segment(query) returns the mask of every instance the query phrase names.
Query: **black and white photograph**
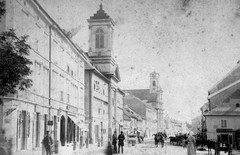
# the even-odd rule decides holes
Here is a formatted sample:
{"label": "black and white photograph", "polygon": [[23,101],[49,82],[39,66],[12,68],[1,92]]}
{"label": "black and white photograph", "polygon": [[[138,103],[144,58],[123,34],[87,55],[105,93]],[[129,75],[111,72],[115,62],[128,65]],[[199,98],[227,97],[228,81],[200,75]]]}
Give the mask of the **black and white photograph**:
{"label": "black and white photograph", "polygon": [[115,155],[119,154],[128,155],[240,155],[240,0],[0,0],[0,155]]}

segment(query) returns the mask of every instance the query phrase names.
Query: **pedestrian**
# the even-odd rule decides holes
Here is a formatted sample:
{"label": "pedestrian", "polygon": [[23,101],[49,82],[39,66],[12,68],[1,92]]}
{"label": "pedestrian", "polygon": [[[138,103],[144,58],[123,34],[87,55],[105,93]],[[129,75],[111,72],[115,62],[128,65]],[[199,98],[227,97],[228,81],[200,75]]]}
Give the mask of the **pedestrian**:
{"label": "pedestrian", "polygon": [[117,153],[117,134],[115,130],[114,133],[112,137],[112,141],[113,149],[114,147],[113,153]]}
{"label": "pedestrian", "polygon": [[53,143],[52,139],[50,135],[49,131],[47,131],[45,136],[42,141],[43,146],[44,146],[46,153],[46,155],[51,155],[51,147]]}
{"label": "pedestrian", "polygon": [[187,148],[187,154],[190,155],[196,155],[196,150],[195,143],[196,143],[194,135],[193,137],[193,132],[189,132],[188,138],[187,139],[188,143]]}
{"label": "pedestrian", "polygon": [[118,141],[119,139],[118,144],[118,153],[120,153],[120,148],[121,146],[121,151],[123,155],[123,149],[125,137],[123,133],[123,131],[121,131],[121,133],[118,137]]}
{"label": "pedestrian", "polygon": [[108,143],[106,150],[105,151],[105,155],[113,155],[111,142],[110,139],[110,137]]}

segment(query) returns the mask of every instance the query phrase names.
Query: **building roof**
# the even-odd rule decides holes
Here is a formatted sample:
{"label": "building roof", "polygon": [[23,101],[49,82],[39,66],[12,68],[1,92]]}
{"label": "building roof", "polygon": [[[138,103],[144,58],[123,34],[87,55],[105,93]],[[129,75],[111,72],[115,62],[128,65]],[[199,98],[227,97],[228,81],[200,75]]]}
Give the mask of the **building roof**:
{"label": "building roof", "polygon": [[131,114],[125,110],[125,109],[124,107],[124,112],[122,113],[124,113],[123,117],[124,121],[131,121]]}
{"label": "building roof", "polygon": [[218,105],[224,103],[228,103],[232,98],[232,100],[235,99],[240,99],[240,83],[236,83],[238,84],[235,84],[230,87],[219,92],[213,96],[208,97],[208,98],[210,102],[209,107],[210,109],[208,110],[211,110],[218,106]]}
{"label": "building roof", "polygon": [[142,117],[138,114],[134,112],[131,108],[127,107],[125,107],[124,110],[124,117],[125,115],[124,120],[128,120],[131,121],[130,117],[131,118],[134,118],[138,120],[139,121],[143,120],[142,119]]}
{"label": "building roof", "polygon": [[240,63],[238,63],[236,67],[235,67],[222,79],[209,90],[209,93],[210,95],[217,92],[233,83],[237,82],[240,78]]}
{"label": "building roof", "polygon": [[207,116],[240,116],[240,107],[236,107],[236,106],[234,107],[228,106],[226,107],[218,107],[214,108],[211,112],[210,110],[207,114],[204,115]]}
{"label": "building roof", "polygon": [[150,89],[135,89],[131,90],[124,90],[131,94],[142,100],[146,100],[148,102],[146,103],[157,102],[158,98],[157,100],[158,95],[159,94],[155,93],[150,94]]}
{"label": "building roof", "polygon": [[98,11],[97,10],[97,14],[96,12],[92,17],[91,15],[90,19],[110,19],[109,15],[106,13],[105,12],[102,8],[102,4],[100,4],[100,7]]}
{"label": "building roof", "polygon": [[126,94],[125,98],[124,96],[124,104],[125,104],[135,112],[140,115],[143,119],[146,119],[146,104],[142,101],[133,95],[129,94]]}

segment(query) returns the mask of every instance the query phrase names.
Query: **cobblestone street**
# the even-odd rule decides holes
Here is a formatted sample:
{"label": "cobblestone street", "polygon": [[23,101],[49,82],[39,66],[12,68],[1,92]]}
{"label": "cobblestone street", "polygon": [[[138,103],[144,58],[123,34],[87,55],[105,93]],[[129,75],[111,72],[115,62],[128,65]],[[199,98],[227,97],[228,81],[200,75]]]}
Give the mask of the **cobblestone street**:
{"label": "cobblestone street", "polygon": [[[152,140],[147,140],[146,142],[139,144],[134,145],[136,146],[125,146],[124,149],[124,155],[187,155],[187,148],[185,147],[173,145],[170,145],[168,141],[166,141],[165,145],[163,148],[159,146],[157,148],[154,144],[154,141]],[[101,151],[97,150],[88,152],[87,155],[103,155],[104,153],[104,149],[99,150]],[[197,150],[197,155],[208,155],[208,154],[207,150],[203,151],[201,151]],[[233,155],[240,155],[240,152],[235,150],[233,150]],[[226,155],[229,153],[221,152],[220,151],[220,155]],[[212,151],[212,155],[214,154],[214,151]]]}

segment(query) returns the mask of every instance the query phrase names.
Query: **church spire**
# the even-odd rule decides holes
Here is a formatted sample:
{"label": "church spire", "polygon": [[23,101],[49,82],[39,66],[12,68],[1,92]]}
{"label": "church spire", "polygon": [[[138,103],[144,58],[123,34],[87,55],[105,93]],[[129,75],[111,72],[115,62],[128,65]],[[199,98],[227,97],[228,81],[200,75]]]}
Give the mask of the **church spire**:
{"label": "church spire", "polygon": [[108,19],[112,20],[108,14],[103,10],[103,6],[101,2],[99,6],[100,7],[98,11],[97,10],[97,14],[96,12],[92,17],[91,15],[90,19],[98,19],[96,20],[103,19]]}

